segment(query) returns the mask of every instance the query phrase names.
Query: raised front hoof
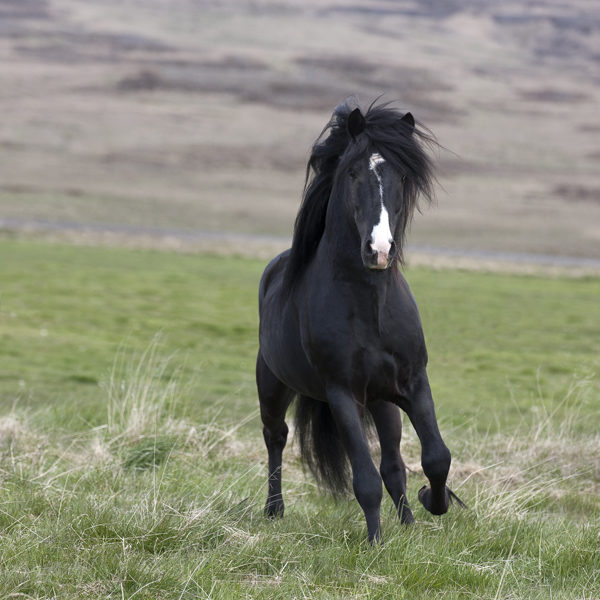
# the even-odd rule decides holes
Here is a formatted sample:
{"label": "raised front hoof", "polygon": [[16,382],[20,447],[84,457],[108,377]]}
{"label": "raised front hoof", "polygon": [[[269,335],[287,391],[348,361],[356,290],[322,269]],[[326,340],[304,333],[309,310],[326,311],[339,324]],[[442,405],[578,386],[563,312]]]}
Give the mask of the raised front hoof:
{"label": "raised front hoof", "polygon": [[272,500],[274,501],[267,500],[264,510],[265,516],[269,518],[282,518],[284,514],[284,505],[283,500]]}
{"label": "raised front hoof", "polygon": [[419,490],[418,495],[419,500],[426,510],[435,515],[441,515],[446,513],[449,505],[454,501],[462,508],[466,508],[466,506],[447,486],[445,489],[445,495],[443,501],[439,502],[433,502],[431,490],[429,486],[425,485]]}

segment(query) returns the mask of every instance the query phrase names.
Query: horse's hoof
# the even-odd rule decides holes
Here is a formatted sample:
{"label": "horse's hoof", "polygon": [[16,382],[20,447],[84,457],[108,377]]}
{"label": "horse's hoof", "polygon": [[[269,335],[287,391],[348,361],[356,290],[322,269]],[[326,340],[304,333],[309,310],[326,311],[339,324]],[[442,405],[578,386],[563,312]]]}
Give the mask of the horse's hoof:
{"label": "horse's hoof", "polygon": [[445,497],[444,502],[440,505],[434,506],[431,497],[431,490],[429,486],[425,485],[419,490],[418,495],[419,500],[426,510],[435,515],[441,515],[446,513],[449,505],[454,501],[462,508],[466,508],[466,506],[450,488],[446,487],[445,490]]}
{"label": "horse's hoof", "polygon": [[404,504],[399,510],[400,521],[402,525],[409,525],[413,524],[415,519],[409,506]]}
{"label": "horse's hoof", "polygon": [[441,512],[432,510],[431,494],[431,490],[426,484],[419,489],[418,494],[418,499],[427,511],[433,514],[442,514],[446,511]]}
{"label": "horse's hoof", "polygon": [[431,487],[425,485],[418,491],[418,499],[427,511],[434,515],[438,516],[446,513],[448,509],[448,504],[449,504],[447,491],[445,497],[442,503],[437,502],[434,506],[432,499]]}
{"label": "horse's hoof", "polygon": [[276,502],[278,501],[271,502],[267,501],[264,509],[264,513],[266,517],[271,518],[282,518],[284,514],[284,504],[282,501]]}
{"label": "horse's hoof", "polygon": [[382,529],[378,528],[373,532],[369,532],[368,537],[368,539],[370,546],[381,546],[383,543],[382,539],[381,530]]}

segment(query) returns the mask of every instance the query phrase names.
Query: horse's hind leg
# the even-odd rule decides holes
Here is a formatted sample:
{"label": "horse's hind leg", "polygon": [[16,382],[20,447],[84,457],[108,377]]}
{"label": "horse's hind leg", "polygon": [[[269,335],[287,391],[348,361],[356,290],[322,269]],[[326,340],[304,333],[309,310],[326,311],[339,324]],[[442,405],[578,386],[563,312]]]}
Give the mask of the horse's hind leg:
{"label": "horse's hind leg", "polygon": [[451,454],[443,441],[438,427],[434,409],[433,399],[426,374],[423,373],[416,384],[411,397],[406,406],[406,411],[413,425],[420,440],[422,448],[421,461],[424,473],[429,480],[430,487],[425,486],[419,492],[418,497],[425,508],[433,514],[440,515],[447,512],[450,500],[455,495],[445,486],[451,462]]}
{"label": "horse's hind leg", "polygon": [[274,375],[268,367],[259,351],[257,359],[256,376],[264,438],[268,453],[268,495],[265,507],[265,514],[270,517],[283,516],[284,508],[281,486],[281,476],[282,454],[287,440],[288,428],[285,422],[285,414],[294,396],[293,392]]}
{"label": "horse's hind leg", "polygon": [[388,402],[378,402],[368,405],[376,427],[381,447],[381,456],[380,473],[387,490],[392,498],[402,523],[409,524],[413,522],[414,518],[406,497],[406,469],[401,456],[400,449],[402,426],[400,411],[398,407]]}

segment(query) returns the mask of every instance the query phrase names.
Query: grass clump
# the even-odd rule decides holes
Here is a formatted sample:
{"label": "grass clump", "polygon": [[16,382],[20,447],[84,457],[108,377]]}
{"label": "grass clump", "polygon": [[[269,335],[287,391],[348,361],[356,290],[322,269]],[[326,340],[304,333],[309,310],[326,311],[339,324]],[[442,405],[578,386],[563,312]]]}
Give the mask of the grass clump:
{"label": "grass clump", "polygon": [[105,443],[112,452],[118,452],[122,457],[122,464],[126,469],[142,470],[156,467],[165,462],[177,444],[180,437],[187,434],[186,429],[192,431],[183,421],[174,418],[174,410],[179,393],[177,373],[170,373],[170,359],[160,356],[160,336],[158,335],[137,361],[127,362],[121,351],[117,356],[108,383],[104,386],[107,390],[107,422],[104,428]]}
{"label": "grass clump", "polygon": [[156,434],[158,426],[171,428],[170,420],[179,394],[177,373],[169,374],[170,361],[160,356],[160,336],[156,336],[152,342],[136,362],[127,363],[121,352],[117,357],[107,386],[108,390],[107,421],[107,434],[114,440],[122,439],[134,440],[149,434]]}

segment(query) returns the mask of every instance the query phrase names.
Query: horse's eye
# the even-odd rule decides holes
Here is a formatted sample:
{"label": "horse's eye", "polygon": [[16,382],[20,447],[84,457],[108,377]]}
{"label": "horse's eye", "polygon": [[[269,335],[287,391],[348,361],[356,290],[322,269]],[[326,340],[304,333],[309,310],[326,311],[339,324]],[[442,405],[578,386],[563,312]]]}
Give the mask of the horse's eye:
{"label": "horse's eye", "polygon": [[357,179],[358,175],[357,171],[355,169],[351,169],[348,171],[348,175],[350,179],[355,180]]}

